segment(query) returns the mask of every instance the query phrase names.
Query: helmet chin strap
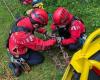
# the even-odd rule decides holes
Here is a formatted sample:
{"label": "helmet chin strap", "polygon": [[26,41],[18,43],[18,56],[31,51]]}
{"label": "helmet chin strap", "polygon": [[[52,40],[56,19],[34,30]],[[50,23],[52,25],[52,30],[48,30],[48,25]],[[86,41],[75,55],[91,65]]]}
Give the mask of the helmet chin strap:
{"label": "helmet chin strap", "polygon": [[33,25],[33,26],[36,32],[40,27],[41,29],[41,26],[40,25],[36,23],[36,24]]}

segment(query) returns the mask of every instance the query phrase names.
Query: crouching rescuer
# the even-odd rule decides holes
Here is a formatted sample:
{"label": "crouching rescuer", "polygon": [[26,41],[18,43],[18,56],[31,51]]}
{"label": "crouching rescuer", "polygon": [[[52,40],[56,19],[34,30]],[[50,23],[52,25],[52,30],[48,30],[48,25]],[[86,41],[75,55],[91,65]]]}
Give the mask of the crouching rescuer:
{"label": "crouching rescuer", "polygon": [[35,31],[43,34],[46,34],[46,30],[44,28],[45,24],[46,26],[48,22],[48,15],[45,10],[41,9],[33,9],[35,10],[31,12],[30,16],[26,17],[23,17],[17,20],[14,24],[9,35],[8,41],[7,48],[8,49],[11,61],[9,64],[9,66],[13,72],[13,73],[15,76],[19,76],[23,70],[27,70],[28,71],[30,70],[30,66],[33,65],[39,64],[43,62],[44,61],[44,57],[41,53],[40,51],[47,50],[52,46],[56,44],[56,39],[52,38],[48,39],[50,40],[45,40],[45,41],[35,36],[34,33]]}
{"label": "crouching rescuer", "polygon": [[83,44],[86,37],[85,33],[84,35],[85,31],[85,26],[82,20],[72,14],[66,9],[62,7],[58,7],[54,12],[53,15],[52,19],[53,17],[53,22],[51,26],[52,32],[54,34],[56,34],[61,37],[62,40],[61,40],[60,44],[70,50],[76,50],[80,48],[81,48],[81,47]]}

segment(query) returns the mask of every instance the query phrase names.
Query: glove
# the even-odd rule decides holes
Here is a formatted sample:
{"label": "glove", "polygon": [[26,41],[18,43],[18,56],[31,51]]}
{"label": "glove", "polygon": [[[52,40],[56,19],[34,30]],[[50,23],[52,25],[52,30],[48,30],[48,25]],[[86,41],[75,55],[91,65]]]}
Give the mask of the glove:
{"label": "glove", "polygon": [[51,36],[49,37],[56,39],[56,34],[51,34]]}
{"label": "glove", "polygon": [[62,38],[60,37],[56,37],[58,43],[61,43]]}
{"label": "glove", "polygon": [[51,36],[47,31],[44,35],[45,38],[47,39],[51,38]]}

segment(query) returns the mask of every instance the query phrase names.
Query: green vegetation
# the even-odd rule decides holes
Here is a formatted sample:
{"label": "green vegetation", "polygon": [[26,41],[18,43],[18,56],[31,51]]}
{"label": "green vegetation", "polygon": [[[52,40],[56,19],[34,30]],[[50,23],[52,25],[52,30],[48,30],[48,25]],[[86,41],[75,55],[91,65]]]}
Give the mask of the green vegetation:
{"label": "green vegetation", "polygon": [[[0,0],[0,79],[2,76],[4,80],[61,80],[62,75],[64,74],[60,72],[60,71],[56,69],[52,61],[47,55],[47,54],[48,53],[44,54],[46,58],[43,64],[39,65],[33,66],[32,71],[28,73],[24,73],[18,78],[14,78],[13,76],[13,79],[10,79],[11,75],[10,73],[11,73],[7,65],[8,63],[8,57],[7,52],[5,46],[7,37],[11,26],[10,26],[13,21],[13,19],[11,15],[7,9],[3,1],[4,0]],[[95,29],[100,28],[99,25],[100,27],[100,1],[98,0],[44,0],[43,3],[44,1],[44,5],[45,11],[46,9],[49,13],[53,13],[56,8],[60,6],[66,7],[70,12],[79,17],[83,20],[86,26],[87,31],[87,35],[88,35],[95,30]],[[10,9],[14,16],[18,13],[20,13],[20,15],[22,15],[26,13],[24,12],[32,7],[30,6],[21,5],[18,1],[19,0],[5,0],[7,4],[7,5]],[[50,25],[52,21],[51,22],[51,18],[50,17],[49,23],[47,27],[47,29],[50,33]]]}

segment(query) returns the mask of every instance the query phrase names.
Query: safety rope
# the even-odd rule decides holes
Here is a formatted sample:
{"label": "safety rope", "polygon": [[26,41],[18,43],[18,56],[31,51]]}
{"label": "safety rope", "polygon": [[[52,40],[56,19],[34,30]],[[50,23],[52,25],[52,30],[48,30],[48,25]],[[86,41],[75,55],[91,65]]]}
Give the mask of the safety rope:
{"label": "safety rope", "polygon": [[11,16],[12,16],[13,20],[16,20],[13,14],[10,9],[7,5],[6,1],[4,0],[2,0],[7,9]]}

